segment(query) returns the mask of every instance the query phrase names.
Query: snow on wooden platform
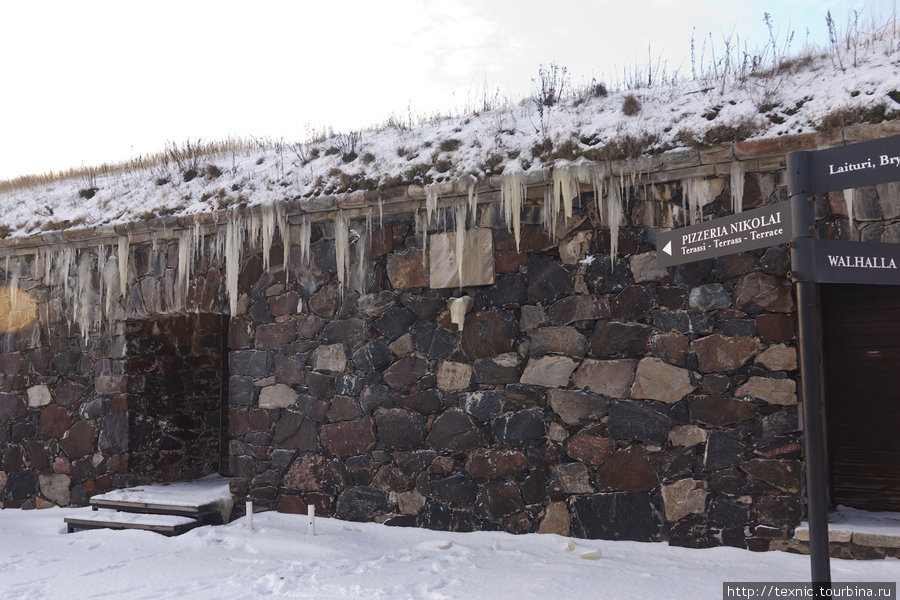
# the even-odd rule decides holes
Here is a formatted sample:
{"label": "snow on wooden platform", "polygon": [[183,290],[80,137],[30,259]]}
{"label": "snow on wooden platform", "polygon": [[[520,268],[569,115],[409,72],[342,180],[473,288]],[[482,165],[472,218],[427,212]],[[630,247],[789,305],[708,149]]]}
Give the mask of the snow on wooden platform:
{"label": "snow on wooden platform", "polygon": [[138,529],[152,531],[169,535],[177,535],[200,525],[199,521],[194,518],[170,515],[132,513],[134,512],[120,512],[113,510],[100,510],[89,513],[63,518],[70,534],[76,529],[96,529],[100,528],[119,529]]}
{"label": "snow on wooden platform", "polygon": [[91,501],[108,502],[125,502],[139,504],[192,507],[196,507],[231,499],[228,479],[219,475],[210,475],[198,480],[189,482],[177,482],[161,484],[155,484],[115,490],[91,497]]}
{"label": "snow on wooden platform", "polygon": [[229,521],[233,502],[229,487],[228,479],[219,475],[210,475],[194,481],[155,484],[115,490],[92,497],[90,501],[92,508],[106,508],[130,512],[175,515],[200,519],[205,524],[220,524]]}
{"label": "snow on wooden platform", "polygon": [[[843,506],[838,506],[836,510],[828,515],[829,542],[851,542],[858,545],[895,548],[900,547],[900,513],[894,512],[871,512]],[[804,521],[795,530],[794,537],[801,541],[809,541],[809,524]]]}

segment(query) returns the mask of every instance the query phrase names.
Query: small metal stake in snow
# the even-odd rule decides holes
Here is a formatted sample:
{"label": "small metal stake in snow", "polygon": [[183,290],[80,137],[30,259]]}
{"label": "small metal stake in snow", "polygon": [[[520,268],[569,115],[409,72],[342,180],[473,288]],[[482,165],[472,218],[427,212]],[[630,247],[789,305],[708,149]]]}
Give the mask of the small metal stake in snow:
{"label": "small metal stake in snow", "polygon": [[253,503],[249,499],[246,503],[246,526],[247,530],[252,531],[253,529]]}
{"label": "small metal stake in snow", "polygon": [[311,536],[315,536],[315,509],[314,505],[308,505],[308,527],[307,534]]}

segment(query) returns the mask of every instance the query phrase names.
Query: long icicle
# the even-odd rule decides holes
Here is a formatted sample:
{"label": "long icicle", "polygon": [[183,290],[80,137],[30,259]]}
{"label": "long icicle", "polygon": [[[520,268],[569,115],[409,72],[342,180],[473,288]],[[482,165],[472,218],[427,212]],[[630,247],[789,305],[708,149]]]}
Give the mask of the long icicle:
{"label": "long icicle", "polygon": [[455,237],[456,255],[459,289],[463,287],[464,256],[466,239],[466,224],[467,208],[465,204],[461,204],[456,207],[455,214],[456,228]]}
{"label": "long icicle", "polygon": [[521,233],[521,215],[523,200],[525,193],[525,180],[523,172],[519,171],[501,175],[501,204],[507,230],[513,232],[516,244],[517,253],[520,251]]}
{"label": "long icicle", "polygon": [[339,211],[334,223],[334,235],[336,258],[337,278],[340,284],[341,293],[342,295],[347,283],[347,278],[349,271],[349,222],[343,211]]}

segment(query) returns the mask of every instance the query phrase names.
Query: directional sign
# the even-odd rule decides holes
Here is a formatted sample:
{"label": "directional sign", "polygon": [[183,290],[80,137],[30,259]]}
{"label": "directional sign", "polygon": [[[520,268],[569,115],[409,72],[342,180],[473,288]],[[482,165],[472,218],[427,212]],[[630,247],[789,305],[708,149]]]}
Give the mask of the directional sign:
{"label": "directional sign", "polygon": [[808,193],[819,193],[860,187],[900,180],[900,135],[834,148],[810,152],[809,177],[810,177]]}
{"label": "directional sign", "polygon": [[657,259],[660,266],[667,267],[789,242],[792,238],[790,202],[783,202],[666,232],[660,232],[657,239]]}
{"label": "directional sign", "polygon": [[813,239],[805,240],[797,239],[798,251],[803,254],[806,248],[811,248],[813,273],[804,273],[795,269],[795,276],[799,279],[815,281],[821,283],[834,283],[900,285],[900,244]]}

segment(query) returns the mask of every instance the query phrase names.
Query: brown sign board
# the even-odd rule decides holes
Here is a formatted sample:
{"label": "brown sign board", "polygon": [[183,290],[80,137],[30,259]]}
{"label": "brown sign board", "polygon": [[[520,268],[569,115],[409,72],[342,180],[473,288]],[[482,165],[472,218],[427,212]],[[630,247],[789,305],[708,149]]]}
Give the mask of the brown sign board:
{"label": "brown sign board", "polygon": [[657,239],[657,260],[660,266],[665,267],[727,255],[789,242],[792,238],[790,202],[781,202],[748,211],[697,224],[659,233]]}

